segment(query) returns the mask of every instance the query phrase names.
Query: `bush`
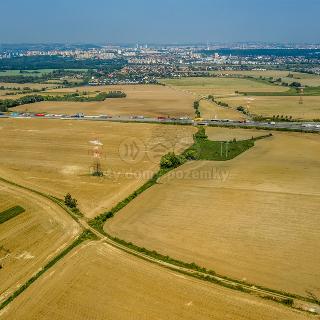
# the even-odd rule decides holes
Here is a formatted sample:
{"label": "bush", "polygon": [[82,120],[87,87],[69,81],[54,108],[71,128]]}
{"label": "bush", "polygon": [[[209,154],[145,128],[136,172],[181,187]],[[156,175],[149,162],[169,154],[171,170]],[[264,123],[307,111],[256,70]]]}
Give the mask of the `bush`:
{"label": "bush", "polygon": [[200,139],[201,140],[206,139],[209,137],[206,135],[205,128],[203,127],[199,127],[198,130],[198,132],[194,134],[194,139],[196,140]]}
{"label": "bush", "polygon": [[160,166],[162,169],[169,168],[175,168],[183,164],[186,160],[187,159],[183,156],[181,155],[177,155],[173,152],[171,152],[161,157]]}
{"label": "bush", "polygon": [[187,150],[184,154],[184,157],[188,160],[197,160],[198,158],[198,154],[196,150],[191,149]]}
{"label": "bush", "polygon": [[297,82],[293,82],[288,86],[292,87],[297,88],[301,87],[301,83]]}
{"label": "bush", "polygon": [[64,202],[66,206],[72,209],[76,209],[77,207],[77,201],[74,197],[73,199],[70,193],[67,193],[64,199]]}

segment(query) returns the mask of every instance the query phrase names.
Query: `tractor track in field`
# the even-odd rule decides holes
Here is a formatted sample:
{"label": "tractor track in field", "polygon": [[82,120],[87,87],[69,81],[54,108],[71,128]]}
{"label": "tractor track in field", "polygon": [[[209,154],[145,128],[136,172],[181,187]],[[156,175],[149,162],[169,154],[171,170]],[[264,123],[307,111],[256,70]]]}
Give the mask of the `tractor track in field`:
{"label": "tractor track in field", "polygon": [[288,294],[275,292],[271,289],[263,289],[250,284],[246,284],[235,280],[225,278],[225,277],[204,272],[193,270],[189,268],[180,266],[152,257],[114,241],[110,236],[103,233],[90,226],[85,218],[76,216],[72,211],[54,197],[18,184],[0,177],[0,180],[4,182],[35,193],[44,197],[52,201],[61,207],[85,230],[90,230],[99,240],[97,241],[102,241],[115,248],[150,262],[171,270],[206,281],[229,288],[229,289],[241,291],[258,296],[262,298],[282,303],[286,300],[292,300],[293,304],[287,306],[302,311],[309,312],[316,315],[320,313],[320,306],[317,304],[312,302],[306,298]]}

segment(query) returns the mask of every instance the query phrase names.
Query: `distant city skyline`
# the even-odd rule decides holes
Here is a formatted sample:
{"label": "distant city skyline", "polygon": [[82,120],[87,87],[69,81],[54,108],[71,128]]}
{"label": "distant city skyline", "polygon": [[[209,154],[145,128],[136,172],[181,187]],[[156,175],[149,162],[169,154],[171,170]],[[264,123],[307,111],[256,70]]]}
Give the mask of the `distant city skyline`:
{"label": "distant city skyline", "polygon": [[4,0],[2,4],[2,16],[0,22],[0,43],[96,43],[105,44],[109,43],[172,44],[212,43],[217,42],[229,43],[240,42],[320,43],[320,25],[318,21],[320,10],[320,0],[307,0],[303,2],[296,0],[240,0],[164,0],[160,1],[148,0],[107,0],[94,0],[90,1],[76,0],[63,1],[31,0],[27,1],[17,0],[8,1]]}

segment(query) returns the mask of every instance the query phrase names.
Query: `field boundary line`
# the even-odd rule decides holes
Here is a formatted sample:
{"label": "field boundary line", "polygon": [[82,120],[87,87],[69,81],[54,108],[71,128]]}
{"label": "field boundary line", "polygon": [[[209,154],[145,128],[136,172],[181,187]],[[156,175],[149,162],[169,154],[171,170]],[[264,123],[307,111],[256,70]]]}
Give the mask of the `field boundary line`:
{"label": "field boundary line", "polygon": [[15,291],[7,298],[2,302],[0,304],[0,310],[4,309],[7,305],[8,305],[16,298],[20,295],[47,271],[51,268],[59,261],[63,258],[72,250],[83,242],[87,240],[91,240],[95,239],[95,235],[89,230],[84,230],[82,234],[67,247],[56,256],[52,259],[37,272],[28,280]]}
{"label": "field boundary line", "polygon": [[[73,217],[75,221],[79,224],[84,231],[75,241],[54,258],[17,290],[4,301],[0,305],[0,311],[4,308],[27,289],[34,282],[43,274],[60,260],[66,256],[71,250],[86,240],[95,240],[99,239],[118,249],[142,259],[169,269],[201,280],[210,282],[230,289],[253,294],[261,298],[274,301],[297,310],[315,314],[305,309],[294,307],[294,299],[305,302],[314,303],[311,299],[281,292],[276,292],[271,289],[259,287],[215,274],[214,271],[208,271],[204,268],[198,266],[194,263],[187,263],[171,258],[168,256],[163,256],[155,251],[151,251],[147,249],[139,247],[131,243],[121,239],[115,238],[108,234],[97,226],[93,227],[90,223],[74,215],[72,211],[62,204],[62,201],[54,197],[28,187],[23,186],[0,177],[0,181],[2,181],[20,188],[33,192],[50,200],[57,204]],[[157,177],[152,185],[157,183],[159,176]],[[122,206],[117,210],[119,211],[124,207]],[[171,170],[165,170],[164,174]],[[134,199],[133,197],[126,205]],[[151,187],[149,186],[144,191]]]}

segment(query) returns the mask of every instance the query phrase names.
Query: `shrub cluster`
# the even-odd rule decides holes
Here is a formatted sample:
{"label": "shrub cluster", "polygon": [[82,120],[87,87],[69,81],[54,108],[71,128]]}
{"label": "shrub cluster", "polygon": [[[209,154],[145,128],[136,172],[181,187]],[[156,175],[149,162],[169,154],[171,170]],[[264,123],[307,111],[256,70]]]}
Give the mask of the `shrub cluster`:
{"label": "shrub cluster", "polygon": [[176,168],[186,162],[186,158],[182,155],[177,155],[173,152],[169,152],[163,156],[162,157],[160,161],[160,167],[163,169]]}
{"label": "shrub cluster", "polygon": [[222,107],[228,107],[230,106],[226,103],[221,101],[216,101],[217,104]]}
{"label": "shrub cluster", "polygon": [[200,140],[205,140],[209,137],[207,135],[204,127],[199,127],[197,132],[194,135],[194,139],[195,141]]}
{"label": "shrub cluster", "polygon": [[70,193],[67,193],[64,198],[64,202],[66,206],[72,209],[77,207],[77,201],[74,197],[73,199]]}

